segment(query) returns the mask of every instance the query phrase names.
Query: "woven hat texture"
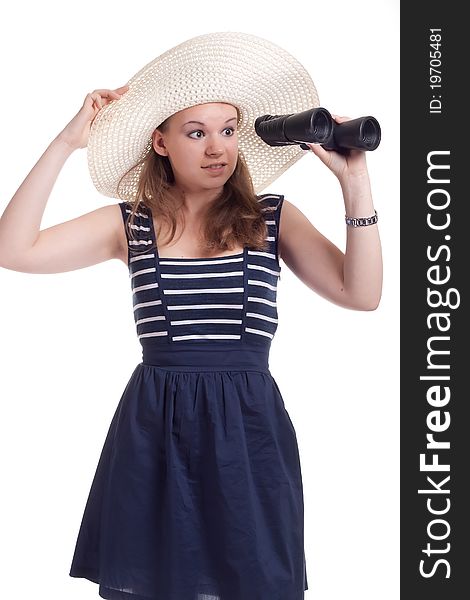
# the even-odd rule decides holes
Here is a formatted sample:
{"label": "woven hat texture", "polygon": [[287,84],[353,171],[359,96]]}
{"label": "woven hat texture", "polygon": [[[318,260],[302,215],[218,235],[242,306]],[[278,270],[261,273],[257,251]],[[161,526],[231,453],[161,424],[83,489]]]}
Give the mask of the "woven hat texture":
{"label": "woven hat texture", "polygon": [[[317,91],[308,72],[296,59],[281,47],[265,39],[243,32],[214,32],[194,37],[165,52],[150,62],[128,81],[129,89],[122,97],[103,107],[96,116],[91,127],[87,150],[88,167],[94,186],[102,195],[119,198],[117,188],[120,178],[152,149],[152,133],[163,121],[176,112],[195,105],[211,102],[227,102],[237,107],[241,115],[238,131],[239,151],[247,164],[256,194],[260,193],[306,153],[299,145],[269,147],[256,133],[254,126],[255,119],[263,114],[279,115],[296,113],[320,106]],[[135,202],[140,168],[136,168],[124,179],[120,188],[120,197],[127,201]]]}

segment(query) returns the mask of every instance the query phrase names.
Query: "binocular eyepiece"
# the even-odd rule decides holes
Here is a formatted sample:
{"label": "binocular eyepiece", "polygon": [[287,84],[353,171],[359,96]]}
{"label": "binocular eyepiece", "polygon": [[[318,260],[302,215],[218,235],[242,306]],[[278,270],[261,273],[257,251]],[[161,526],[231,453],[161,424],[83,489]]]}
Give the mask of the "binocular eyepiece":
{"label": "binocular eyepiece", "polygon": [[319,107],[298,113],[283,115],[265,115],[258,117],[255,121],[255,132],[270,146],[280,146],[300,144],[301,148],[306,150],[310,149],[304,142],[320,144],[325,149],[347,154],[350,149],[357,149],[367,151],[375,150],[380,143],[381,135],[381,129],[377,120],[371,116],[362,117],[337,124],[327,109]]}

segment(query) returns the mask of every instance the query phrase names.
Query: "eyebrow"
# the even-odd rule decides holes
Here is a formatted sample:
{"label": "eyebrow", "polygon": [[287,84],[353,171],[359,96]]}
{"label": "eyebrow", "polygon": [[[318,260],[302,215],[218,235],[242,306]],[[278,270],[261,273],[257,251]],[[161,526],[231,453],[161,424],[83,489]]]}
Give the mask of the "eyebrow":
{"label": "eyebrow", "polygon": [[[205,126],[205,124],[199,121],[197,121],[191,120],[193,121],[189,121],[184,124],[183,127],[186,125],[194,123],[195,124],[199,124]],[[225,123],[227,123],[233,121],[237,121],[238,119],[237,120],[236,116],[225,121]]]}

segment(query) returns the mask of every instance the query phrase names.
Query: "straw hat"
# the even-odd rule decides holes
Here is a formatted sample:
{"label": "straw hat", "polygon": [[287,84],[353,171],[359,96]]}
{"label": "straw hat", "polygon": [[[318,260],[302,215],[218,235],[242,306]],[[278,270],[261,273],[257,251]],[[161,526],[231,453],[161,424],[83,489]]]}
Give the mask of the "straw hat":
{"label": "straw hat", "polygon": [[[165,52],[146,65],[128,81],[129,89],[122,97],[103,107],[96,116],[91,127],[87,151],[88,166],[94,186],[103,195],[119,199],[117,186],[121,176],[152,149],[152,132],[168,117],[181,110],[199,104],[211,102],[223,102],[235,105],[241,113],[238,131],[239,152],[247,164],[257,195],[306,153],[299,145],[269,146],[255,133],[254,124],[256,118],[264,114],[279,115],[295,113],[320,106],[318,96],[314,83],[305,68],[285,50],[268,40],[249,34],[238,32],[215,32],[194,37]],[[132,170],[122,182],[120,190],[122,199],[133,202],[135,198],[141,167]]]}

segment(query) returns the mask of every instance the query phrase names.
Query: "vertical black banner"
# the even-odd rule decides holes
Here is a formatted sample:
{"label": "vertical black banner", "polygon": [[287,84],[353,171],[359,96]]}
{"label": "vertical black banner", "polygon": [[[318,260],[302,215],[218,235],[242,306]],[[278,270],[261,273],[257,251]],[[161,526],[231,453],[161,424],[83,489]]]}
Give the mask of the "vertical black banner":
{"label": "vertical black banner", "polygon": [[467,24],[457,3],[432,1],[418,5],[411,3],[401,5],[401,274],[401,599],[406,600],[426,599],[453,600],[468,596],[470,577],[470,493],[470,468],[467,441],[470,437],[469,398],[466,378],[470,373],[469,352],[466,346],[468,328],[468,293],[470,229],[468,225],[469,200],[463,177],[470,173],[469,152],[462,143],[468,139],[468,113],[466,100],[468,43]]}

